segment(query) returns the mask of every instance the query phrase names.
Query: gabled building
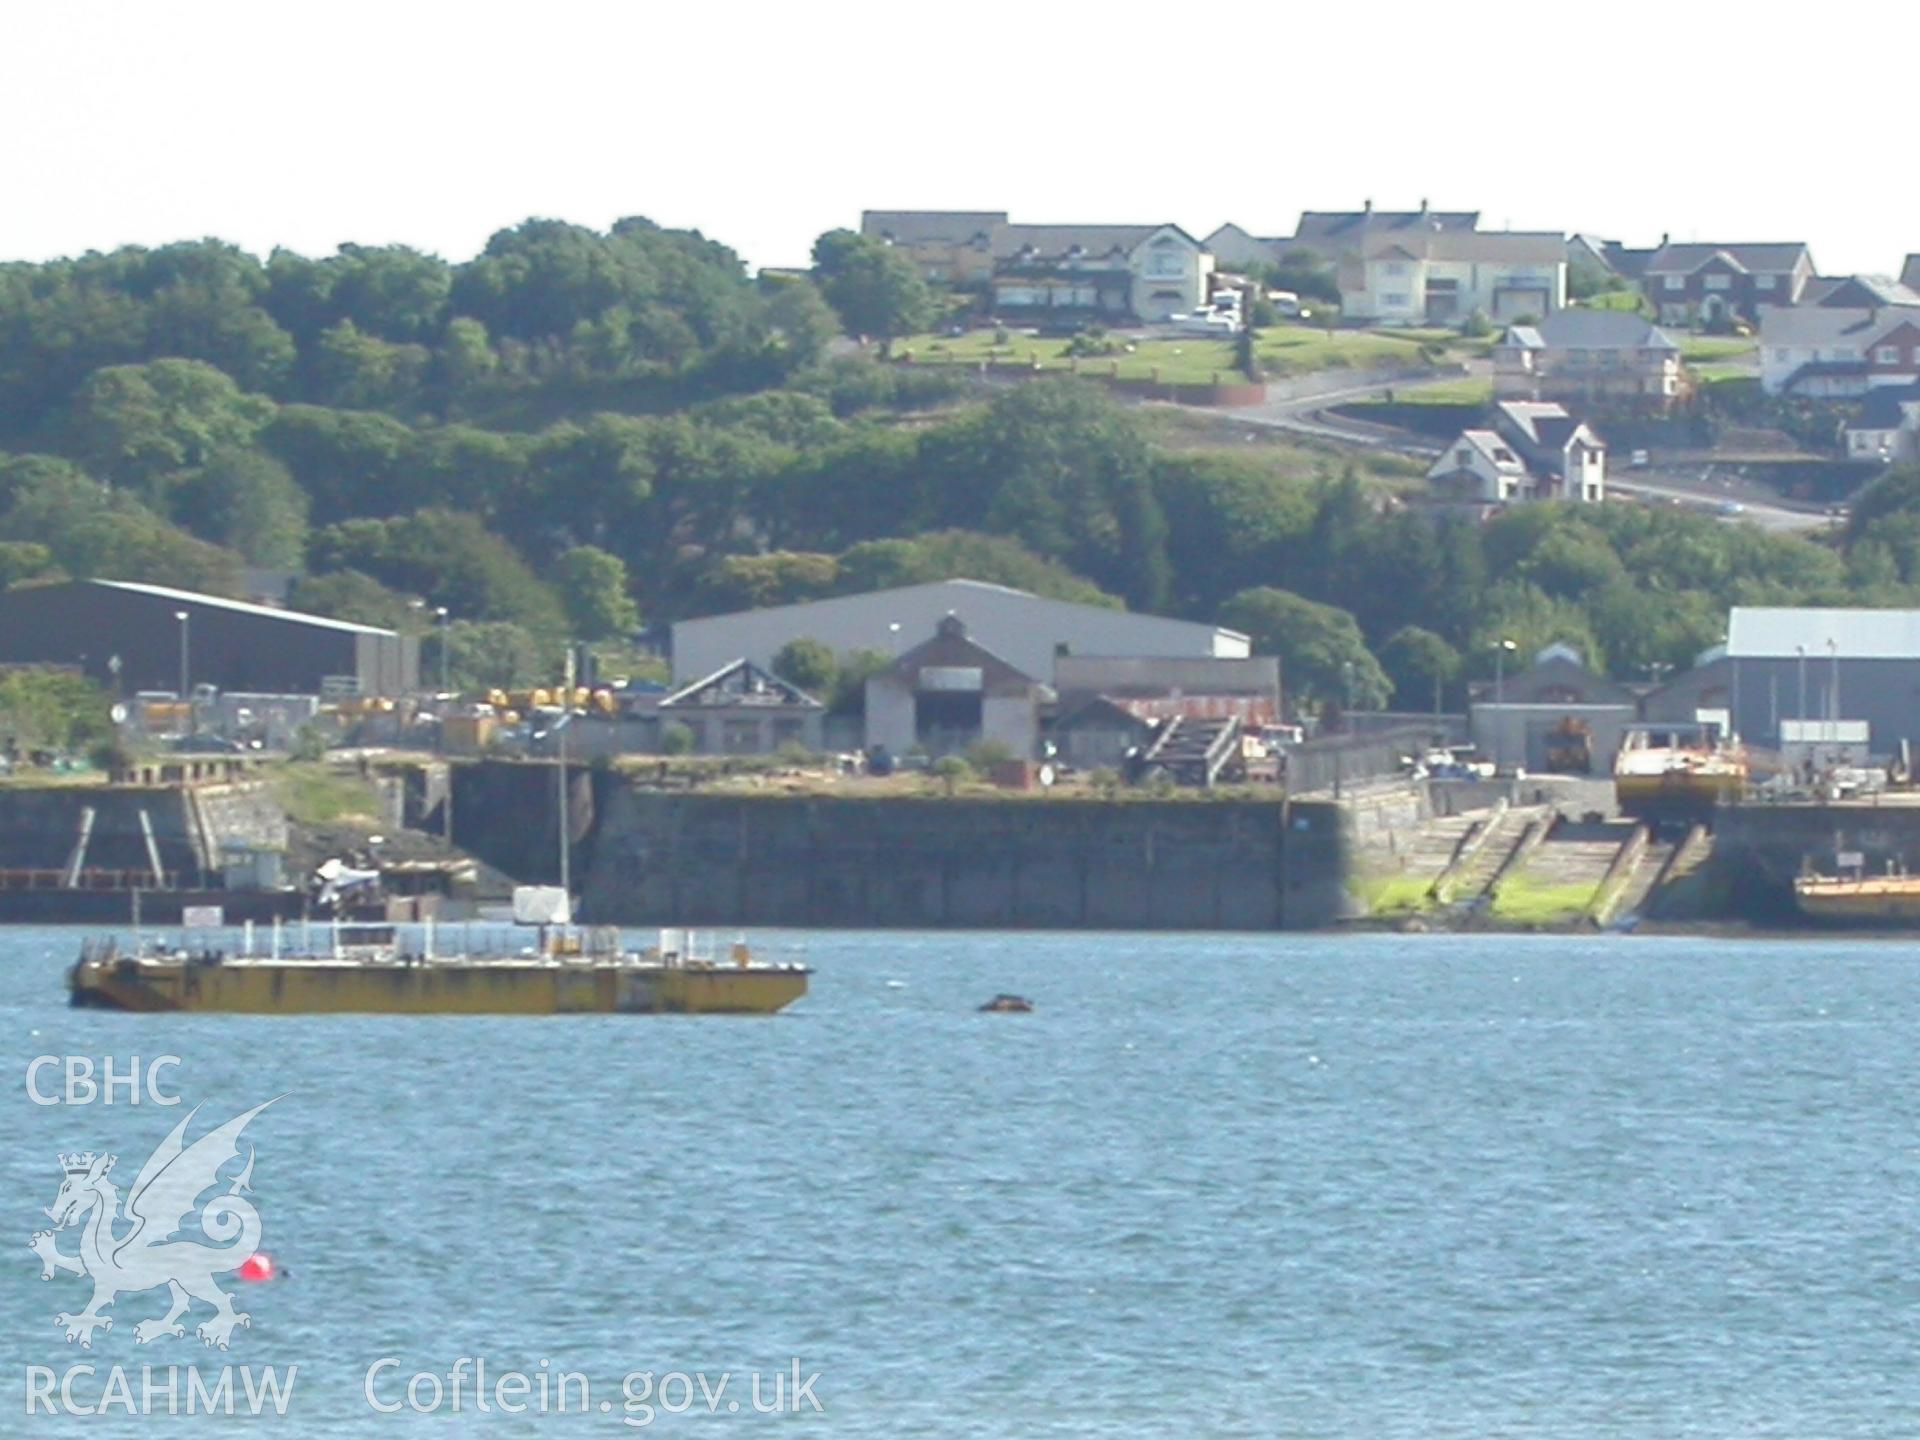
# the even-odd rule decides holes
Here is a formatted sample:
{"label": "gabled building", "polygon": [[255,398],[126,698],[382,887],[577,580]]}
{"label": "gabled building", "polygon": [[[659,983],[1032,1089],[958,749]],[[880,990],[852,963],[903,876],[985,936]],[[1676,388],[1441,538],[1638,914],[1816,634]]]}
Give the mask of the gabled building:
{"label": "gabled building", "polygon": [[1114,322],[1156,323],[1198,309],[1206,302],[1214,258],[1204,245],[1177,225],[1042,225],[1006,224],[994,231],[990,302],[995,314],[1013,318],[1067,314]]}
{"label": "gabled building", "polygon": [[1593,429],[1556,402],[1504,401],[1495,405],[1494,430],[1516,451],[1535,479],[1535,497],[1590,503],[1603,501],[1605,493],[1606,446]]}
{"label": "gabled building", "polygon": [[1542,317],[1565,307],[1568,262],[1564,236],[1556,232],[1483,232],[1441,228],[1380,234],[1369,239],[1362,250],[1345,256],[1338,267],[1342,309],[1346,317],[1388,324],[1422,325],[1462,323],[1476,313],[1500,323]]}
{"label": "gabled building", "polygon": [[995,235],[1008,224],[1008,212],[928,211],[865,211],[861,218],[861,234],[883,240],[911,257],[926,280],[949,285],[983,284],[992,274]]}
{"label": "gabled building", "polygon": [[1535,498],[1535,479],[1516,450],[1492,429],[1476,428],[1464,430],[1426,473],[1436,501],[1452,504],[1469,504],[1492,507]]}
{"label": "gabled building", "polygon": [[1788,309],[1769,309],[1763,313],[1759,333],[1762,386],[1767,395],[1856,399],[1881,386],[1908,386],[1920,381],[1920,307],[1876,307],[1864,309],[1807,306]]}
{"label": "gabled building", "polygon": [[693,754],[767,754],[793,744],[814,752],[820,749],[824,704],[798,687],[742,657],[659,699],[654,709],[661,727],[678,723],[691,733]]}
{"label": "gabled building", "polygon": [[1667,333],[1640,316],[1626,312],[1577,308],[1557,311],[1533,325],[1510,327],[1493,351],[1495,399],[1547,400],[1638,412],[1663,412],[1684,395],[1684,373],[1679,346]]}
{"label": "gabled building", "polygon": [[1920,460],[1920,382],[1908,385],[1876,387],[1867,393],[1859,413],[1847,422],[1844,431],[1844,444],[1848,459],[1867,463],[1900,464]]}
{"label": "gabled building", "polygon": [[933,757],[962,752],[983,739],[1005,745],[1017,759],[1033,759],[1037,749],[1041,705],[1053,697],[1049,688],[969,637],[965,623],[954,613],[939,620],[934,635],[867,680],[865,692],[866,741],[899,757],[917,749]]}
{"label": "gabled building", "polygon": [[1736,320],[1757,321],[1763,307],[1797,306],[1816,271],[1808,246],[1799,242],[1745,244],[1665,243],[1648,259],[1642,277],[1643,290],[1662,324],[1713,326]]}
{"label": "gabled building", "polygon": [[1842,277],[1817,277],[1809,283],[1803,294],[1803,303],[1830,308],[1870,309],[1879,306],[1920,306],[1920,293],[1894,277],[1875,275],[1857,275]]}
{"label": "gabled building", "polygon": [[1418,211],[1393,212],[1375,210],[1369,200],[1360,212],[1301,212],[1293,235],[1260,237],[1229,221],[1207,237],[1205,244],[1221,264],[1242,268],[1263,263],[1271,264],[1294,252],[1307,252],[1331,263],[1362,252],[1376,237],[1430,231],[1435,229],[1472,231],[1478,226],[1479,212],[1444,212],[1431,210],[1424,202]]}

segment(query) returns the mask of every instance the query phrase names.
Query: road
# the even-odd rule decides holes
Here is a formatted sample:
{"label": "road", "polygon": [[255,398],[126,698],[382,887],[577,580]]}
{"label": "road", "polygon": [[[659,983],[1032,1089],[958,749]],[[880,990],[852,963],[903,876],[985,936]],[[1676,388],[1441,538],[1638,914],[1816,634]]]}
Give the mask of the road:
{"label": "road", "polygon": [[[1407,392],[1418,388],[1419,380],[1375,378],[1356,385],[1351,374],[1326,372],[1294,381],[1300,392],[1222,415],[1260,428],[1281,430],[1324,442],[1387,451],[1423,460],[1439,456],[1445,446],[1404,431],[1329,414],[1333,406],[1381,398],[1391,391]],[[1630,471],[1621,465],[1610,466],[1608,487],[1616,493],[1708,511],[1725,520],[1749,522],[1769,531],[1804,532],[1822,529],[1831,523],[1822,507],[1797,505],[1729,468],[1708,464],[1684,467],[1662,466]],[[1462,367],[1468,377],[1483,378],[1490,374],[1490,363],[1481,360]]]}

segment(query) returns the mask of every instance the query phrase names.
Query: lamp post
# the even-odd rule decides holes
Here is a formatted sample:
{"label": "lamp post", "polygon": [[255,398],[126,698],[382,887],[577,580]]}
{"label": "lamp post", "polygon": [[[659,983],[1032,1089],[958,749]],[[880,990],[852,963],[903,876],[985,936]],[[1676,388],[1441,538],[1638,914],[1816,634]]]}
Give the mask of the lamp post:
{"label": "lamp post", "polygon": [[1806,648],[1803,643],[1795,645],[1798,687],[1798,704],[1796,715],[1799,726],[1799,739],[1804,744],[1807,738],[1805,728],[1807,718],[1806,705]]}
{"label": "lamp post", "polygon": [[1827,643],[1830,655],[1830,686],[1829,707],[1832,721],[1830,739],[1830,745],[1837,750],[1838,744],[1838,725],[1841,717],[1840,702],[1840,673],[1838,667],[1837,640],[1829,636]]}
{"label": "lamp post", "polygon": [[1495,649],[1496,667],[1496,681],[1495,704],[1504,703],[1504,664],[1506,655],[1517,650],[1517,644],[1513,640],[1503,638],[1497,642]]}
{"label": "lamp post", "polygon": [[190,612],[183,609],[173,612],[179,627],[179,697],[187,706],[188,732],[190,736],[197,733],[196,717],[190,691]]}

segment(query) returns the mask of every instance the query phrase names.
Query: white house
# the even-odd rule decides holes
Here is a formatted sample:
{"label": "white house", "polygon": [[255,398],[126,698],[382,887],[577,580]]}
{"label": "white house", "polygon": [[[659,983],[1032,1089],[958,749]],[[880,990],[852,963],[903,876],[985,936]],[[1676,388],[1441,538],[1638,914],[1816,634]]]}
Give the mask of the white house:
{"label": "white house", "polygon": [[1205,303],[1215,259],[1202,243],[1176,225],[1043,225],[1007,224],[993,232],[992,303],[996,313],[1011,317],[1066,311],[1123,321],[1132,319],[1153,324],[1198,308]]}
{"label": "white house", "polygon": [[1426,473],[1428,482],[1434,487],[1437,498],[1486,504],[1504,504],[1533,497],[1534,481],[1521,457],[1493,430],[1476,428],[1463,431]]}
{"label": "white house", "polygon": [[1906,386],[1880,386],[1869,391],[1859,414],[1846,425],[1844,435],[1848,459],[1869,463],[1898,464],[1920,460],[1920,383]]}
{"label": "white house", "polygon": [[1565,307],[1567,259],[1564,235],[1551,232],[1485,232],[1437,229],[1382,234],[1371,239],[1363,251],[1343,259],[1339,271],[1343,313],[1350,318],[1409,325],[1458,323],[1478,312],[1497,322],[1513,322],[1528,316],[1538,319]]}
{"label": "white house", "polygon": [[1436,500],[1492,505],[1539,499],[1599,504],[1605,496],[1606,446],[1593,429],[1555,402],[1508,401],[1496,405],[1494,429],[1466,429],[1426,473]]}
{"label": "white house", "polygon": [[1759,333],[1762,387],[1768,395],[1859,397],[1881,386],[1908,386],[1920,381],[1920,307],[1876,307],[1861,309],[1819,306],[1763,308]]}

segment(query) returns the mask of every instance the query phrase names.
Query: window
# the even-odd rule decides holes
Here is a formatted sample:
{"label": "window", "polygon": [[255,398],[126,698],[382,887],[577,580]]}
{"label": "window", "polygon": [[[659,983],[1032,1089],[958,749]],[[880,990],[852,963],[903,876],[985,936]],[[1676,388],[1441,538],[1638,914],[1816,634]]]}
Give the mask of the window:
{"label": "window", "polygon": [[1389,292],[1382,295],[1382,304],[1389,308],[1407,308],[1410,304],[1410,296],[1404,292]]}
{"label": "window", "polygon": [[1390,276],[1401,276],[1406,274],[1407,268],[1403,262],[1394,261],[1385,263],[1384,268],[1385,273]]}
{"label": "window", "polygon": [[1731,277],[1724,274],[1714,274],[1706,277],[1704,283],[1706,289],[1713,291],[1725,291],[1731,288]]}
{"label": "window", "polygon": [[1184,256],[1176,249],[1169,248],[1155,251],[1146,258],[1145,273],[1150,278],[1178,278],[1184,275],[1187,267]]}
{"label": "window", "polygon": [[1761,290],[1773,290],[1776,285],[1777,276],[1769,274],[1761,274],[1754,277],[1755,288]]}
{"label": "window", "polygon": [[1668,275],[1663,278],[1663,288],[1670,292],[1677,292],[1685,289],[1685,278],[1677,275]]}
{"label": "window", "polygon": [[1892,365],[1900,363],[1900,351],[1897,346],[1885,345],[1877,348],[1874,353],[1874,358],[1877,364]]}

